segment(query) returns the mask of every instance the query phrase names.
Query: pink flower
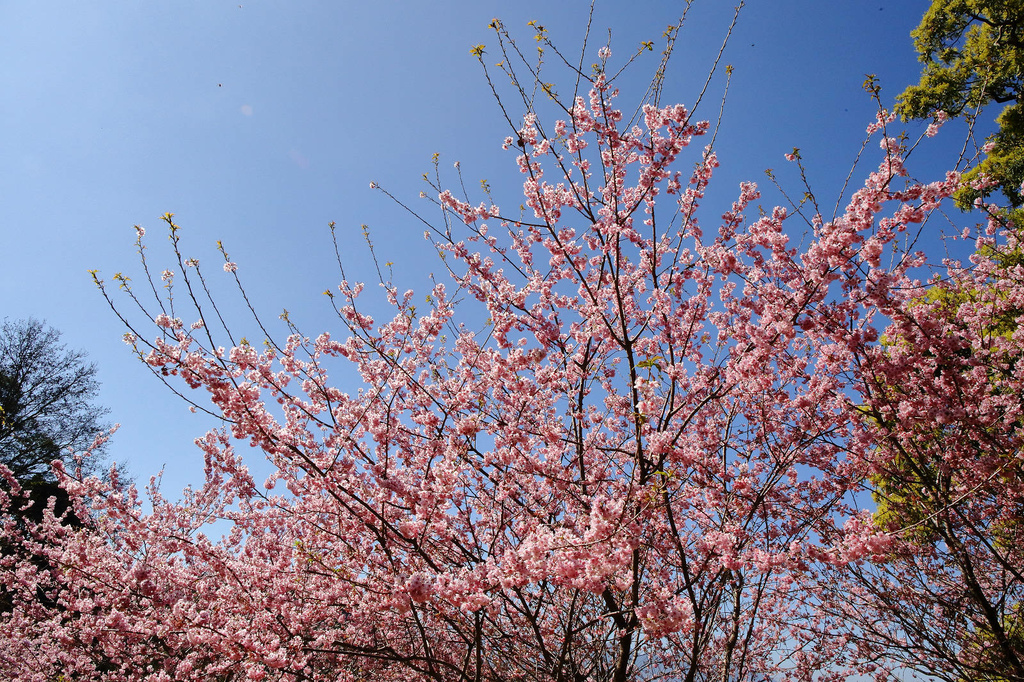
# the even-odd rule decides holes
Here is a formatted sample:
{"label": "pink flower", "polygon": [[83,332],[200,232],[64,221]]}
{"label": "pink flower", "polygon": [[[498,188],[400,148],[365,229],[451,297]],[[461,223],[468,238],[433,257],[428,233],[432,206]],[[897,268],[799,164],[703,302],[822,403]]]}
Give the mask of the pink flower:
{"label": "pink flower", "polygon": [[406,590],[413,602],[421,603],[425,602],[430,598],[433,587],[433,579],[426,573],[421,571],[415,573],[411,576],[406,584]]}

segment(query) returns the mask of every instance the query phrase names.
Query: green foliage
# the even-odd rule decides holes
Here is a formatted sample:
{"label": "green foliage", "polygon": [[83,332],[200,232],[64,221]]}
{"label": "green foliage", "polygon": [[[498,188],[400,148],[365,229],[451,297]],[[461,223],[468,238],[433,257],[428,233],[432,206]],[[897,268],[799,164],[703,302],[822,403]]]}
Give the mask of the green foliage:
{"label": "green foliage", "polygon": [[[1024,204],[1024,196],[1020,191],[1024,176],[1024,104],[1017,103],[1005,108],[996,120],[999,125],[999,130],[992,138],[994,145],[983,161],[964,175],[964,179],[972,185],[981,182],[986,176],[998,184],[1011,206],[1016,208]],[[986,190],[973,187],[966,187],[956,194],[957,205],[962,209],[970,208],[976,198],[986,196]],[[1017,210],[1007,218],[1020,223],[1022,211]]]}
{"label": "green foliage", "polygon": [[890,532],[899,530],[914,541],[924,543],[932,541],[936,535],[928,528],[930,506],[922,495],[936,485],[937,471],[934,466],[915,461],[912,457],[895,458],[888,471],[871,476],[872,496],[877,508],[872,518],[879,529]]}
{"label": "green foliage", "polygon": [[[1008,103],[996,120],[1000,130],[989,140],[994,144],[983,161],[968,174],[968,179],[978,181],[985,175],[992,179],[1014,208],[1024,203],[1020,190],[1024,174],[1024,109],[1019,101],[1024,83],[1024,0],[934,0],[917,29],[911,33],[924,66],[920,82],[907,88],[898,98],[897,112],[906,120],[931,117],[938,110],[954,117],[963,116],[972,120],[989,103]],[[961,208],[968,208],[992,187],[964,189],[956,198]]]}

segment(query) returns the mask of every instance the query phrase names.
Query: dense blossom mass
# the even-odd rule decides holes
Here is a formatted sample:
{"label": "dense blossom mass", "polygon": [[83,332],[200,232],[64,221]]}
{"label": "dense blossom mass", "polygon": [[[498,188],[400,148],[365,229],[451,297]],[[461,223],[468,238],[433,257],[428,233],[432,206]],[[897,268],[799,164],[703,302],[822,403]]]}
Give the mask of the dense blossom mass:
{"label": "dense blossom mass", "polygon": [[[911,570],[891,558],[912,555],[927,589],[950,590],[970,570],[977,599],[1020,604],[1021,421],[1018,317],[1024,308],[1021,264],[1000,265],[1009,237],[993,215],[970,265],[949,262],[932,284],[963,298],[926,295],[929,255],[906,249],[923,223],[961,186],[956,172],[927,183],[910,180],[886,111],[870,129],[881,159],[842,211],[832,220],[801,207],[762,209],[757,186],[744,183],[727,211],[702,206],[719,161],[702,123],[685,106],[647,103],[631,121],[614,105],[615,90],[599,69],[586,96],[573,96],[548,132],[532,111],[504,147],[514,150],[525,196],[518,211],[437,188],[444,222],[427,234],[448,268],[424,299],[382,281],[392,312],[382,321],[372,318],[360,284],[344,281],[330,295],[341,323],[331,332],[257,344],[217,334],[217,312],[202,299],[198,263],[180,256],[178,227],[167,216],[180,270],[195,296],[191,319],[159,298],[154,332],[134,331],[130,338],[152,368],[217,416],[226,424],[197,440],[206,461],[206,481],[174,502],[152,485],[146,491],[57,469],[85,527],[62,524],[51,512],[39,526],[4,521],[0,673],[5,679],[214,680],[839,680],[856,671],[886,679],[890,665],[917,664],[913,631],[878,611],[878,592],[913,602]],[[955,517],[946,544],[973,528],[972,564],[949,566],[917,531],[933,533],[919,509]],[[242,459],[243,444],[264,453],[275,468],[266,480],[255,480]],[[935,616],[984,640],[1000,634],[962,612]],[[18,482],[8,475],[0,500],[9,509],[20,504]],[[862,504],[870,487],[891,501],[881,514]],[[891,664],[878,651],[902,640],[907,656]],[[214,519],[231,524],[220,541],[205,534]],[[355,369],[360,385],[331,382]],[[940,485],[950,504],[934,506]]]}

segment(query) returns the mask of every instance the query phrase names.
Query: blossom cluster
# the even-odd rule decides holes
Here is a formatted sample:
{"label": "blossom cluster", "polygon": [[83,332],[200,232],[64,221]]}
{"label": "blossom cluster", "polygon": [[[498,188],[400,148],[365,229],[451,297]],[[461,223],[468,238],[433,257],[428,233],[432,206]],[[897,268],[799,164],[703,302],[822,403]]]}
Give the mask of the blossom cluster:
{"label": "blossom cluster", "polygon": [[[878,425],[909,425],[895,436],[909,440],[956,423],[978,426],[939,462],[976,469],[949,480],[966,494],[984,489],[1006,469],[997,455],[980,458],[967,441],[1020,423],[1018,374],[1008,359],[1022,332],[958,336],[910,291],[923,258],[901,252],[900,240],[960,188],[956,173],[931,183],[910,182],[900,145],[883,131],[893,118],[884,111],[869,132],[882,134],[880,163],[834,221],[814,215],[799,247],[788,232],[795,214],[781,207],[746,217],[762,196],[754,183],[744,183],[728,210],[705,223],[701,207],[719,160],[710,145],[688,153],[709,128],[682,105],[644,105],[637,125],[626,127],[603,72],[587,97],[575,97],[549,139],[531,112],[508,147],[516,147],[525,211],[509,216],[490,200],[475,205],[441,189],[437,202],[466,236],[446,228],[433,230],[451,278],[434,286],[424,307],[386,283],[391,319],[375,321],[362,302],[362,285],[343,282],[330,296],[344,331],[253,343],[216,340],[200,303],[192,326],[165,312],[152,317],[156,338],[130,337],[153,371],[207,397],[205,404],[225,425],[195,441],[205,459],[205,482],[176,502],[163,497],[153,480],[144,495],[116,478],[79,480],[58,470],[83,527],[69,525],[50,511],[31,529],[4,522],[1,542],[24,548],[31,560],[7,557],[2,587],[10,602],[0,637],[0,675],[20,680],[82,677],[100,679],[583,679],[613,670],[617,679],[638,679],[671,669],[684,679],[753,679],[754,674],[804,679],[855,660],[845,642],[829,637],[846,616],[823,608],[818,575],[885,560],[904,545],[897,527],[881,527],[856,507],[865,480],[897,461],[869,435]],[[1018,289],[964,301],[950,317],[962,333],[1024,306]],[[264,454],[274,470],[264,482],[255,479],[236,448],[243,443]],[[345,390],[331,380],[342,372],[358,374],[362,387]],[[879,345],[878,316],[896,325],[889,346]],[[218,542],[206,534],[211,521],[227,521],[231,531]],[[0,506],[15,509],[20,489],[9,481]],[[977,289],[989,280],[964,272],[956,282]],[[989,508],[977,511],[979,522],[1006,523]],[[900,401],[887,398],[911,385],[925,387]],[[944,391],[964,396],[958,405],[939,399]],[[482,332],[471,331],[466,320],[487,319]]]}

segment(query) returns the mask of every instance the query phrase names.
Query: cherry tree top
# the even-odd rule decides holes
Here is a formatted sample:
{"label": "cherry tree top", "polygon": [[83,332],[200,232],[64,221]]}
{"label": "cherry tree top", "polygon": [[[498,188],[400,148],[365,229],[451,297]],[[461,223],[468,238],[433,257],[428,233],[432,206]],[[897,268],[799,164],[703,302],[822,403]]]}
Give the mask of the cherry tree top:
{"label": "cherry tree top", "polygon": [[[167,215],[175,263],[153,281],[141,227],[137,237],[146,275],[141,286],[118,274],[128,306],[103,293],[131,330],[126,339],[158,376],[225,424],[197,440],[207,462],[205,482],[176,503],[149,486],[150,511],[132,485],[63,476],[84,530],[49,518],[20,541],[44,559],[23,563],[3,583],[12,599],[0,656],[0,669],[21,680],[61,673],[100,679],[678,679],[682,680],[839,679],[854,671],[888,675],[867,640],[840,634],[846,616],[824,601],[817,576],[886,557],[897,541],[856,504],[867,474],[878,470],[862,406],[863,359],[878,354],[878,310],[892,319],[919,297],[928,256],[906,248],[927,220],[960,186],[955,171],[925,183],[908,178],[908,145],[891,131],[892,117],[883,109],[868,130],[877,164],[834,219],[821,214],[812,195],[789,207],[762,208],[757,186],[744,182],[729,207],[704,206],[717,163],[712,122],[693,120],[690,106],[660,103],[662,69],[641,104],[619,109],[611,50],[602,46],[592,69],[562,55],[537,25],[537,42],[570,70],[564,86],[537,80],[533,63],[495,20],[502,72],[526,115],[505,108],[522,195],[510,204],[484,183],[477,195],[432,184],[437,220],[418,215],[445,268],[428,293],[401,292],[381,270],[380,284],[392,311],[382,320],[371,316],[362,284],[345,280],[327,294],[338,320],[314,336],[292,326],[280,341],[255,314],[260,336],[238,337],[221,313],[198,262],[181,253],[181,228]],[[273,467],[265,481],[254,478],[238,449],[243,444],[262,452]],[[217,542],[205,533],[215,519],[230,523],[229,534]],[[222,248],[225,271],[238,282],[241,271]],[[9,477],[5,503],[18,496],[18,483]],[[346,371],[359,382],[332,381]],[[667,33],[669,57],[678,26]]]}

